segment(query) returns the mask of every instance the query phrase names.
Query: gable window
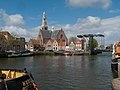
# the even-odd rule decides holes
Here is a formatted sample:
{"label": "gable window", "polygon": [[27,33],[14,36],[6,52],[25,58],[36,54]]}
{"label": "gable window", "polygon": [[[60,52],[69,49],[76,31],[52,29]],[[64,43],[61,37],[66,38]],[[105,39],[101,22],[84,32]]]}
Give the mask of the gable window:
{"label": "gable window", "polygon": [[65,42],[65,40],[61,40],[64,42]]}
{"label": "gable window", "polygon": [[60,38],[63,38],[63,35],[61,33]]}
{"label": "gable window", "polygon": [[51,45],[48,45],[48,47],[51,47]]}

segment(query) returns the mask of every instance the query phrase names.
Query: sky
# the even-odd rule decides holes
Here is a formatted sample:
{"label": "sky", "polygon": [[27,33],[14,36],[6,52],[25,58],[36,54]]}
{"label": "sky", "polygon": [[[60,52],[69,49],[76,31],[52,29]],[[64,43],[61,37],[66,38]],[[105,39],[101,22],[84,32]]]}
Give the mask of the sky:
{"label": "sky", "polygon": [[47,20],[49,28],[50,30],[54,25],[54,29],[58,29],[63,28],[64,31],[68,38],[71,37],[76,37],[77,35],[88,34],[104,34],[105,36],[104,40],[105,44],[112,44],[117,41],[120,41],[120,0],[0,0],[0,30],[3,31],[8,31],[14,35],[22,37],[25,37],[27,41],[28,40],[31,38],[37,38],[38,33],[40,28],[41,28],[42,18],[43,11],[44,12],[46,12]]}

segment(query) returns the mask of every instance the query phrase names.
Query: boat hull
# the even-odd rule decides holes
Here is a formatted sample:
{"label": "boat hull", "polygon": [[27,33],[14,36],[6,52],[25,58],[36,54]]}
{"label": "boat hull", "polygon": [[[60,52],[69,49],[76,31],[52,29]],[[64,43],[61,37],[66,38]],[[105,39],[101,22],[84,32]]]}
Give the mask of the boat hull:
{"label": "boat hull", "polygon": [[118,72],[118,62],[112,62],[111,65],[112,71],[117,72]]}
{"label": "boat hull", "polygon": [[33,53],[20,53],[16,54],[12,54],[7,56],[9,58],[18,57],[22,57],[33,56]]}
{"label": "boat hull", "polygon": [[16,78],[9,79],[5,79],[0,82],[0,90],[37,90],[34,85],[34,80],[31,74],[29,73],[26,74],[20,77]]}

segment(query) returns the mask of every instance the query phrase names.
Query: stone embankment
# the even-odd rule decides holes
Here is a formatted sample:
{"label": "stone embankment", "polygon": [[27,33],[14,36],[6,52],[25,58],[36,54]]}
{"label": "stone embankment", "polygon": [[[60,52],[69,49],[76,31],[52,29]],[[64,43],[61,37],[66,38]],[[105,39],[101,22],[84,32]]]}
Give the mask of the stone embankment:
{"label": "stone embankment", "polygon": [[112,89],[115,90],[120,90],[120,78],[115,78],[117,79],[113,79],[112,82]]}

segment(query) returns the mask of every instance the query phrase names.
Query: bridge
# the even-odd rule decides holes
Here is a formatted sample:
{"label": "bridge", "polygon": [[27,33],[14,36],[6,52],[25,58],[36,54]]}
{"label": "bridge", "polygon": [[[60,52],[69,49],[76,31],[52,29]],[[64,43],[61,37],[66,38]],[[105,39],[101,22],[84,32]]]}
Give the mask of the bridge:
{"label": "bridge", "polygon": [[94,55],[98,53],[95,49],[94,51],[94,48],[93,37],[104,37],[104,35],[102,34],[85,34],[83,35],[77,35],[78,38],[82,38],[85,37],[89,38],[89,39],[91,43],[91,48],[89,43],[90,53],[92,55]]}

